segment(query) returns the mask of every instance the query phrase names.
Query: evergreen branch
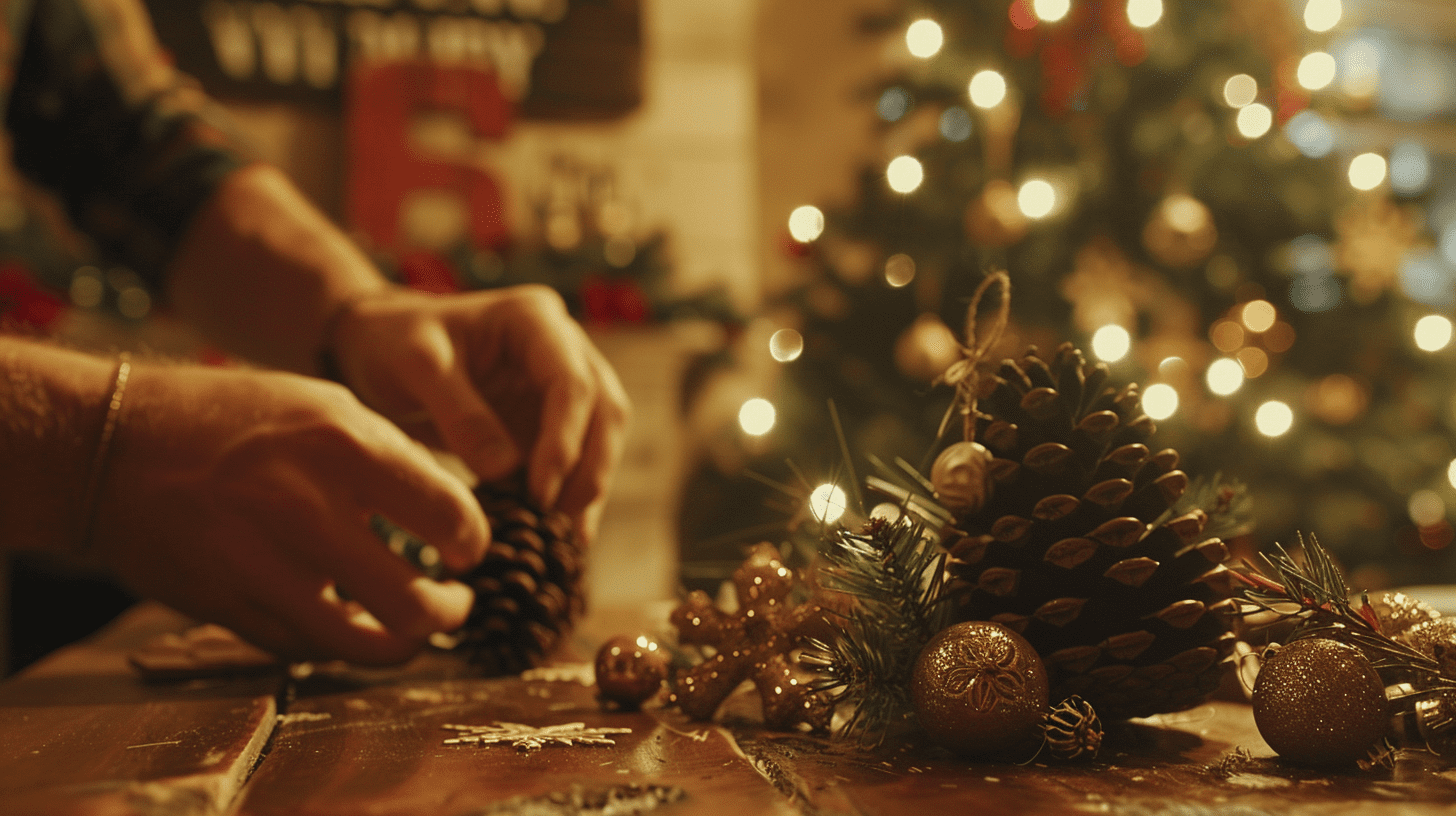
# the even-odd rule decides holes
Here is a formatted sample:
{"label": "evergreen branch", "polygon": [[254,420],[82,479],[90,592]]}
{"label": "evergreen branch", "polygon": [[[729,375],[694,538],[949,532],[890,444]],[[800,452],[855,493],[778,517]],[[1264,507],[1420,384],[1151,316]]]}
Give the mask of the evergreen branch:
{"label": "evergreen branch", "polygon": [[1282,545],[1276,545],[1276,553],[1262,555],[1266,570],[1246,562],[1247,573],[1233,573],[1246,584],[1241,595],[1256,611],[1270,612],[1279,621],[1298,621],[1290,640],[1323,637],[1343,642],[1360,650],[1378,672],[1404,672],[1419,678],[1418,687],[1426,691],[1442,688],[1456,688],[1456,678],[1445,677],[1437,660],[1387,635],[1363,592],[1358,607],[1350,601],[1350,592],[1339,567],[1330,553],[1312,535],[1299,538],[1305,561],[1302,566]]}
{"label": "evergreen branch", "polygon": [[890,726],[908,716],[912,709],[909,689],[915,662],[926,641],[949,624],[950,610],[942,595],[946,554],[926,531],[924,524],[905,512],[896,522],[873,518],[859,534],[837,528],[824,542],[823,554],[828,564],[823,571],[825,589],[849,596],[853,605],[843,624],[836,624],[831,642],[813,641],[803,660],[820,674],[811,686],[851,712],[840,733],[876,745]]}

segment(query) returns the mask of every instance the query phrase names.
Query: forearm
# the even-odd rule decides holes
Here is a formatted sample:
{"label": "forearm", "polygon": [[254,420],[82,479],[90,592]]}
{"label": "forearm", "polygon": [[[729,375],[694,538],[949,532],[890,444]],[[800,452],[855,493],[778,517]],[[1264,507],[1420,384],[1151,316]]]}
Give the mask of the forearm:
{"label": "forearm", "polygon": [[84,532],[85,494],[102,429],[115,368],[115,362],[16,338],[0,336],[0,550],[41,550],[60,552],[77,547]]}
{"label": "forearm", "polygon": [[227,176],[190,225],[168,272],[167,293],[177,312],[222,348],[262,363],[301,373],[315,373],[328,321],[340,304],[388,285],[359,249],[319,211],[274,167],[256,163]]}

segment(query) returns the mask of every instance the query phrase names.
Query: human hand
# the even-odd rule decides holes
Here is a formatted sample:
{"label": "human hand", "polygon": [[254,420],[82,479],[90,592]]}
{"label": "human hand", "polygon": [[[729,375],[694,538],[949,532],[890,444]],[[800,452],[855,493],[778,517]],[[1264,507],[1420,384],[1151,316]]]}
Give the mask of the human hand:
{"label": "human hand", "polygon": [[432,633],[461,627],[474,599],[471,590],[460,582],[430,580],[388,550],[370,529],[369,518],[377,512],[433,545],[449,572],[464,573],[482,557],[490,538],[487,521],[471,493],[418,444],[339,385],[291,374],[140,365],[132,371],[97,510],[95,548],[131,587],[198,618],[224,624],[249,640],[286,658],[339,658],[361,663],[396,664],[417,651]]}
{"label": "human hand", "polygon": [[551,289],[539,286],[520,286],[441,297],[404,289],[383,290],[348,303],[332,325],[331,348],[343,378],[364,401],[421,440],[457,454],[483,480],[499,479],[525,466],[530,494],[546,509],[558,509],[572,518],[588,541],[594,535],[611,475],[622,453],[630,407],[615,373]]}

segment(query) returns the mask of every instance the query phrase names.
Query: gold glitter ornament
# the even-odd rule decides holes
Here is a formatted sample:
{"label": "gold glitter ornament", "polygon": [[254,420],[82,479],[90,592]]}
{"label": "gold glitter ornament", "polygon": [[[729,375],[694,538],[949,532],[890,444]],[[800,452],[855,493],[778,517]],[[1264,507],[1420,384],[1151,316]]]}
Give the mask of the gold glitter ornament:
{"label": "gold glitter ornament", "polygon": [[658,644],[645,637],[617,636],[607,641],[596,654],[594,668],[599,697],[605,702],[611,702],[626,710],[635,710],[660,690],[668,672],[668,662]]}
{"label": "gold glitter ornament", "polygon": [[1367,756],[1368,750],[1384,736],[1390,719],[1383,683],[1367,658],[1357,648],[1326,638],[1307,638],[1285,645],[1267,659],[1260,670],[1251,699],[1255,723],[1266,742],[1285,760],[1306,765],[1350,765]]}
{"label": "gold glitter ornament", "polygon": [[929,641],[917,659],[911,683],[912,698],[921,727],[934,742],[965,757],[1021,760],[1036,750],[1050,697],[1046,670],[1036,652],[1026,640],[1000,624],[982,621],[969,621],[946,627]]}
{"label": "gold glitter ornament", "polygon": [[1442,674],[1448,677],[1456,677],[1456,618],[1434,618],[1418,624],[1406,631],[1400,639],[1418,651],[1436,661]]}

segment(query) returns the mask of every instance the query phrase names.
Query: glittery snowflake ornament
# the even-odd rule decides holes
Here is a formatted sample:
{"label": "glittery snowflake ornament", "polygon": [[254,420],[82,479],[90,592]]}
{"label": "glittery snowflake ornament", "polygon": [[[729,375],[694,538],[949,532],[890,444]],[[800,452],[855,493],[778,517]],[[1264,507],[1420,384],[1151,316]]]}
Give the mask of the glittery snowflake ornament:
{"label": "glittery snowflake ornament", "polygon": [[508,722],[498,722],[484,726],[453,724],[442,725],[444,729],[457,732],[459,736],[445,739],[443,745],[477,745],[484,746],[508,744],[520,751],[528,753],[549,745],[575,746],[582,745],[615,745],[615,741],[608,735],[631,733],[631,729],[623,727],[600,727],[588,728],[581,722],[538,727]]}

